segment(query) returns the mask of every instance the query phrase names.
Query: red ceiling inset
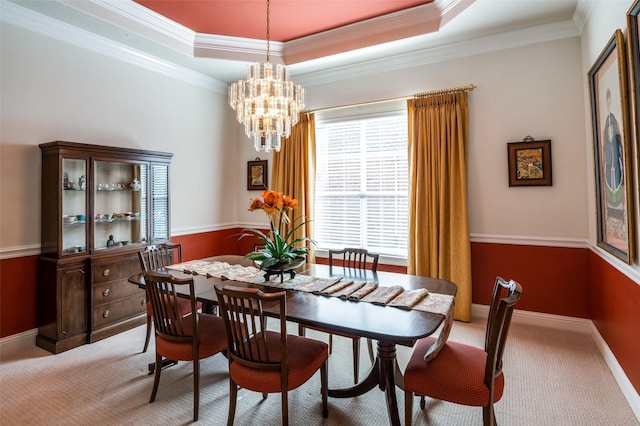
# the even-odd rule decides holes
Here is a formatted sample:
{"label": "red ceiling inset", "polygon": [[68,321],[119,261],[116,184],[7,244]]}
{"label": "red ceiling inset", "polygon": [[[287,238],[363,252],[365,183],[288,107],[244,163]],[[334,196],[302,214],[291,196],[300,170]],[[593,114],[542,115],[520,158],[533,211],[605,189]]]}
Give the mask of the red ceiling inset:
{"label": "red ceiling inset", "polygon": [[[430,3],[434,0],[270,0],[270,40],[284,42],[373,18]],[[135,2],[156,12],[198,33],[258,39],[266,40],[266,0],[134,0]]]}

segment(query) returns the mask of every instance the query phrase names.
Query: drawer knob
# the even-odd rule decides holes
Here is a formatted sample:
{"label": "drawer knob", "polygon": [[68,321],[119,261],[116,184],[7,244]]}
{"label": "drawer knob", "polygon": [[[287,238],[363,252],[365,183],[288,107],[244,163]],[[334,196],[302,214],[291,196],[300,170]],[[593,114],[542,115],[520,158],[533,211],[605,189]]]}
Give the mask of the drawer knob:
{"label": "drawer knob", "polygon": [[110,274],[110,270],[111,269],[107,268],[103,270],[102,274],[104,277],[108,277]]}
{"label": "drawer knob", "polygon": [[111,311],[107,310],[103,313],[102,317],[103,315],[103,318],[108,318],[110,313],[110,312]]}
{"label": "drawer knob", "polygon": [[103,291],[103,296],[107,297],[110,293],[110,289],[108,288]]}

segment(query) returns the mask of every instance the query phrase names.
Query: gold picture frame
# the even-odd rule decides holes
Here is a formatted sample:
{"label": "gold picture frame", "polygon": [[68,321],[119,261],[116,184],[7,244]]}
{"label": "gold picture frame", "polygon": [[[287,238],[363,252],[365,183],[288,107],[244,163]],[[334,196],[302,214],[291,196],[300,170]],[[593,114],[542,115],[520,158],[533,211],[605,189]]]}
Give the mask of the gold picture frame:
{"label": "gold picture frame", "polygon": [[626,54],[623,31],[617,29],[588,73],[589,78],[593,133],[597,222],[597,245],[629,264],[633,263],[635,254],[635,227],[633,209],[633,178],[631,160],[627,82]]}
{"label": "gold picture frame", "polygon": [[510,187],[524,186],[552,186],[552,180],[551,140],[536,141],[528,135],[522,142],[511,142],[507,143],[508,154],[509,184]]}
{"label": "gold picture frame", "polygon": [[637,165],[640,168],[640,78],[638,75],[640,71],[640,0],[636,0],[627,12],[628,34],[628,43],[630,87],[631,97],[630,101],[633,120],[633,131],[636,141]]}

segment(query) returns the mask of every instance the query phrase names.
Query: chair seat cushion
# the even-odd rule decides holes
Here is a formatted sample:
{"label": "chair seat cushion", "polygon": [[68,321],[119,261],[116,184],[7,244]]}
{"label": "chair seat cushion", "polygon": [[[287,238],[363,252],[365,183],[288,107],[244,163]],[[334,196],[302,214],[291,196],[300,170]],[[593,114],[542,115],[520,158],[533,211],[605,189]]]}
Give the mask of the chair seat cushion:
{"label": "chair seat cushion", "polygon": [[[292,390],[305,383],[321,366],[328,358],[328,345],[318,340],[287,334],[288,383],[287,390]],[[231,378],[238,386],[258,392],[276,393],[281,391],[281,385],[280,370],[262,370],[242,365],[238,362],[232,360],[229,371]],[[280,333],[267,331],[266,330],[269,360],[273,362],[280,362]]]}
{"label": "chair seat cushion", "polygon": [[[448,341],[437,356],[429,362],[424,362],[424,355],[430,346],[436,342],[436,338],[428,337],[418,341],[406,368],[404,378],[404,389],[417,394],[455,403],[471,406],[487,406],[489,401],[489,389],[484,383],[484,377],[487,353],[483,349],[456,342]],[[500,374],[495,380],[494,389],[494,402],[500,400],[503,394],[504,384],[504,375]]]}
{"label": "chair seat cushion", "polygon": [[[222,318],[208,314],[198,313],[199,351],[199,358],[201,359],[217,353],[225,349],[227,345],[225,325]],[[193,359],[191,342],[180,342],[172,341],[157,335],[156,338],[156,351],[161,355],[166,358],[179,361],[188,361]],[[192,330],[192,320],[187,316],[184,321],[185,333],[190,334]]]}

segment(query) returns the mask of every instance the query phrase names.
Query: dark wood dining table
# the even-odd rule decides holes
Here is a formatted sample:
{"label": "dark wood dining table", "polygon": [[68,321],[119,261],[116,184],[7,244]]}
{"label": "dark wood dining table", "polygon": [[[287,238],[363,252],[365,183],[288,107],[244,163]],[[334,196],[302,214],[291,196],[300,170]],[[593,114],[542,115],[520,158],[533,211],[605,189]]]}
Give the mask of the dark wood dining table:
{"label": "dark wood dining table", "polygon": [[[346,389],[329,389],[329,396],[343,398],[361,395],[377,386],[385,393],[390,425],[400,425],[395,386],[403,387],[402,374],[398,366],[396,356],[396,345],[412,347],[418,339],[431,335],[444,323],[438,340],[429,351],[428,358],[436,355],[446,340],[453,320],[453,298],[447,314],[405,309],[362,302],[356,302],[334,297],[318,295],[301,291],[288,290],[286,302],[286,319],[291,322],[369,338],[377,341],[377,356],[366,378],[354,386]],[[363,271],[317,264],[307,264],[298,269],[298,273],[321,278],[342,277],[346,279],[376,281],[382,286],[400,285],[407,290],[426,288],[429,292],[455,296],[457,289],[455,284],[446,280],[396,273]],[[217,305],[214,284],[231,284],[235,286],[260,287],[267,291],[279,291],[280,289],[268,286],[193,274],[196,297],[206,308]],[[140,274],[130,277],[130,282],[144,287],[144,277]],[[188,277],[186,273],[174,270],[168,270],[173,276]],[[277,318],[277,310],[265,307],[267,314]]]}

